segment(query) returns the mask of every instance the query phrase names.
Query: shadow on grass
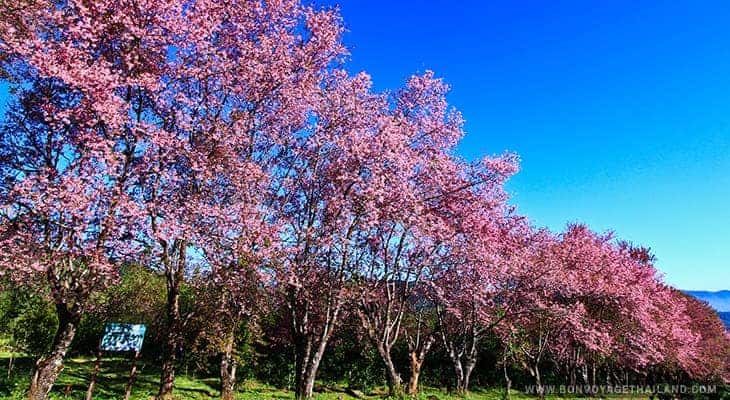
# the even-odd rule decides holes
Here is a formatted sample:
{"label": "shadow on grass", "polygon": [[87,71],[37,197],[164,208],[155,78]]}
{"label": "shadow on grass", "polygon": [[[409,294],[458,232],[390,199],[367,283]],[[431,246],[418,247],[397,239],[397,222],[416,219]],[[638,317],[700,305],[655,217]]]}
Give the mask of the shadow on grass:
{"label": "shadow on grass", "polygon": [[[51,393],[51,399],[83,399],[87,390],[94,366],[94,358],[71,358],[66,361],[64,368]],[[94,393],[94,399],[119,399],[125,391],[132,363],[132,359],[116,356],[103,359]],[[7,368],[0,369],[0,398],[4,399],[17,397],[27,389],[34,360],[26,357],[15,360],[12,373],[8,376]],[[185,376],[177,376],[175,390],[180,399],[205,399],[218,397],[218,391],[215,386],[217,379],[208,378],[200,379],[192,379]],[[148,399],[158,391],[160,369],[152,365],[151,361],[141,360],[138,365],[138,374],[132,392],[132,399]],[[0,365],[7,366],[8,360],[0,357]]]}

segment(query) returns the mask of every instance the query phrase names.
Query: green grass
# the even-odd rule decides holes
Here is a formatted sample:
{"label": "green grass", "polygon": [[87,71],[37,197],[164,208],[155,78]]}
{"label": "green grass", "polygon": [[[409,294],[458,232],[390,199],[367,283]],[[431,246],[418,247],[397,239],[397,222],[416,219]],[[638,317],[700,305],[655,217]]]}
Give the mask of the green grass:
{"label": "green grass", "polygon": [[19,352],[14,351],[13,347],[10,341],[7,337],[0,337],[0,359],[7,359],[11,357],[11,355],[16,358],[23,357],[26,355]]}
{"label": "green grass", "polygon": [[[55,400],[68,399],[83,399],[88,386],[88,382],[93,368],[94,360],[87,358],[74,358],[68,360],[62,374],[54,387],[51,398]],[[94,395],[94,399],[115,400],[122,398],[127,383],[131,360],[119,357],[104,359]],[[23,393],[27,387],[31,361],[28,357],[17,360],[17,366],[9,379],[7,375],[7,355],[0,355],[0,374],[0,399],[23,399]],[[186,376],[182,373],[177,373],[175,391],[176,398],[197,400],[214,399],[219,395],[217,378],[197,378]],[[158,389],[159,368],[144,361],[140,361],[138,378],[132,392],[132,400],[150,400]],[[293,399],[293,392],[262,384],[258,382],[249,381],[241,385],[237,394],[238,400],[281,399]],[[453,400],[457,399],[476,400],[501,400],[503,394],[501,389],[481,390],[475,391],[464,397],[451,396],[432,388],[425,388],[418,398],[424,400]],[[314,397],[318,400],[347,400],[354,399],[339,387],[321,389]],[[367,394],[369,399],[383,399],[385,391],[381,388]],[[512,400],[525,400],[534,398],[513,390]],[[549,398],[553,400],[559,400],[558,396]]]}

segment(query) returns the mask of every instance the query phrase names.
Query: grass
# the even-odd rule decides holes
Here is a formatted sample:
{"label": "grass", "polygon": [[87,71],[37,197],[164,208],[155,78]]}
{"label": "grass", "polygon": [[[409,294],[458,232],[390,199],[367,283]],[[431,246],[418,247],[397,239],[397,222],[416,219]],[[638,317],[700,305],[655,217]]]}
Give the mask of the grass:
{"label": "grass", "polygon": [[[65,369],[57,382],[51,395],[53,400],[83,399],[87,389],[94,363],[92,358],[73,358],[66,361]],[[103,361],[93,399],[114,400],[122,398],[127,382],[132,360],[114,356]],[[3,366],[0,370],[0,399],[22,399],[28,383],[31,360],[27,358],[18,359],[12,375],[8,377],[7,370],[8,354],[2,354],[0,360]],[[176,378],[175,394],[177,399],[205,400],[218,398],[218,382],[216,378],[196,378],[179,374]],[[158,389],[159,368],[142,360],[139,364],[139,374],[132,392],[132,400],[150,400]],[[250,381],[241,385],[237,394],[237,400],[284,399],[293,399],[293,392]],[[501,389],[495,389],[474,391],[465,397],[457,397],[448,395],[438,389],[426,388],[417,397],[422,400],[453,400],[457,399],[476,400],[501,400],[503,393]],[[314,397],[318,400],[347,400],[354,399],[339,387],[324,389]],[[383,399],[385,391],[381,388],[368,394],[368,399]],[[512,400],[533,400],[536,399],[519,392],[513,392]],[[550,397],[551,400],[561,400],[557,397]]]}

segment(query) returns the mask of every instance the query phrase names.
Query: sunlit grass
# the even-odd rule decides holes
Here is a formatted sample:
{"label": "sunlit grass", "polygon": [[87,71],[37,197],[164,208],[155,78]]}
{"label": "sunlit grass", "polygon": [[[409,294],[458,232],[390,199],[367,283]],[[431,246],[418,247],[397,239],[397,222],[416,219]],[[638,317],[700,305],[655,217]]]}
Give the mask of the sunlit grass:
{"label": "sunlit grass", "polygon": [[[58,400],[65,399],[83,399],[85,395],[93,368],[94,362],[93,358],[73,358],[67,360],[65,368],[51,395],[51,399]],[[121,399],[128,381],[132,359],[120,357],[104,358],[94,394],[94,398],[104,400]],[[29,371],[31,362],[28,358],[19,359],[10,380],[7,376],[7,355],[0,355],[2,366],[0,378],[0,399],[23,399],[23,391],[27,388]],[[217,378],[204,378],[188,376],[179,373],[176,378],[175,394],[176,398],[197,400],[214,399],[219,395]],[[137,400],[149,400],[156,394],[159,380],[159,368],[148,361],[139,361],[139,373],[130,398]],[[294,399],[292,392],[253,381],[248,381],[240,385],[237,395],[238,400],[281,399]],[[418,396],[418,400],[502,400],[504,392],[500,389],[476,390],[464,397],[453,396],[433,388],[426,388]],[[345,390],[339,387],[324,388],[314,396],[318,400],[343,400],[354,399]],[[379,388],[367,395],[367,399],[384,399],[385,388]],[[514,390],[511,395],[512,400],[536,399]],[[550,399],[559,400],[560,397],[551,396]]]}

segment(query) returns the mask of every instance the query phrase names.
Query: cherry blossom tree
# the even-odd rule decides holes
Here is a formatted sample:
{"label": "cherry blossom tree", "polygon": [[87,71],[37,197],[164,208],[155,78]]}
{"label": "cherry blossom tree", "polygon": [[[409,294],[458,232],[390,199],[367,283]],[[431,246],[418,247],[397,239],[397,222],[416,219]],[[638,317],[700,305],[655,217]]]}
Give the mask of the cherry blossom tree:
{"label": "cherry blossom tree", "polygon": [[684,300],[685,314],[691,318],[690,328],[698,339],[695,343],[696,350],[692,361],[683,365],[684,370],[692,379],[724,383],[730,382],[730,335],[715,311],[706,303],[679,291],[674,291],[673,296]]}
{"label": "cherry blossom tree", "polygon": [[281,169],[283,173],[275,207],[278,222],[283,226],[283,249],[285,256],[276,270],[277,284],[289,309],[292,334],[295,350],[296,398],[311,398],[316,374],[328,343],[341,319],[349,294],[348,281],[360,260],[364,239],[362,233],[367,231],[376,209],[375,199],[388,188],[383,180],[379,162],[382,153],[381,138],[376,137],[381,119],[381,112],[386,106],[383,97],[370,92],[370,79],[365,73],[350,78],[344,71],[336,71],[325,82],[308,127],[292,147],[291,155],[286,157]]}
{"label": "cherry blossom tree", "polygon": [[129,222],[138,219],[139,213],[129,194],[138,153],[138,122],[131,114],[133,92],[152,84],[150,65],[165,54],[157,51],[158,31],[152,30],[145,39],[135,38],[128,28],[139,15],[127,12],[122,20],[106,18],[115,7],[95,4],[90,8],[83,4],[36,1],[24,8],[4,4],[0,41],[4,70],[17,85],[14,105],[6,119],[2,141],[3,209],[2,241],[8,252],[3,255],[4,270],[23,281],[32,282],[43,276],[58,311],[59,327],[51,353],[36,362],[28,398],[45,399],[63,366],[63,359],[91,295],[114,280],[117,267],[128,250]]}
{"label": "cherry blossom tree", "polygon": [[[309,99],[318,95],[323,77],[331,64],[345,52],[338,40],[342,29],[337,13],[303,7],[296,1],[269,2],[249,1],[218,2],[198,1],[188,5],[179,5],[181,12],[174,36],[178,46],[169,49],[164,89],[158,95],[154,108],[157,134],[151,138],[146,165],[157,166],[147,170],[141,185],[148,192],[139,199],[147,211],[146,243],[168,277],[170,337],[167,344],[159,397],[168,397],[172,391],[174,359],[182,322],[177,305],[179,285],[199,254],[204,254],[213,272],[213,277],[231,283],[240,277],[225,277],[224,269],[258,262],[260,255],[251,253],[270,247],[276,238],[277,228],[270,228],[265,206],[282,182],[280,174],[301,129],[306,126],[312,103]],[[220,299],[223,305],[236,295]],[[235,284],[226,288],[235,291]]]}
{"label": "cherry blossom tree", "polygon": [[124,232],[124,219],[133,217],[128,211],[129,198],[124,193],[130,170],[129,157],[115,148],[126,146],[119,137],[115,137],[93,119],[83,95],[57,80],[38,78],[27,89],[23,89],[6,117],[0,141],[0,220],[0,241],[4,249],[0,259],[1,273],[10,275],[16,282],[47,291],[56,307],[59,324],[50,353],[36,362],[32,377],[29,398],[45,399],[63,366],[63,359],[70,345],[81,317],[89,309],[91,296],[115,281],[121,260],[117,258]]}
{"label": "cherry blossom tree", "polygon": [[391,395],[398,395],[402,390],[402,379],[392,359],[392,349],[401,336],[403,318],[410,307],[412,299],[432,265],[438,262],[438,253],[449,231],[435,211],[446,203],[441,185],[451,177],[455,178],[458,165],[448,152],[462,136],[460,115],[448,107],[445,97],[448,87],[430,72],[423,75],[411,77],[403,90],[395,94],[392,103],[396,105],[387,111],[387,124],[378,135],[379,142],[383,143],[382,156],[378,161],[379,178],[388,184],[376,198],[377,210],[373,215],[374,224],[364,235],[367,239],[363,252],[363,261],[358,272],[358,299],[356,309],[365,331],[381,358],[387,374],[388,384]]}
{"label": "cherry blossom tree", "polygon": [[[237,190],[271,189],[272,185],[249,184],[267,178],[278,167],[274,162],[307,120],[310,104],[307,99],[319,91],[322,76],[345,51],[338,40],[342,29],[337,13],[303,7],[296,1],[267,2],[253,1],[216,2],[200,0],[193,2],[170,1],[156,2],[100,1],[33,2],[26,8],[3,7],[4,20],[0,32],[5,72],[20,67],[32,75],[68,86],[76,108],[86,113],[82,128],[101,137],[83,136],[94,152],[106,151],[106,161],[128,165],[124,178],[130,184],[116,191],[134,199],[129,203],[108,201],[104,204],[129,208],[108,215],[134,214],[136,226],[128,230],[128,242],[136,244],[131,251],[166,275],[168,284],[168,334],[159,397],[170,398],[173,386],[175,354],[183,321],[179,311],[179,290],[187,272],[196,265],[199,254],[213,250],[201,242],[201,224],[223,225],[219,232],[249,239],[257,227],[244,232],[232,225],[251,222],[252,210],[261,211],[254,196],[238,195],[245,200],[220,199],[222,183],[244,182]],[[55,128],[76,123],[79,112],[65,111],[52,116],[58,119]],[[121,167],[105,164],[113,173],[95,172],[99,182],[116,182]],[[54,151],[72,156],[74,149],[63,147]],[[15,218],[18,214],[14,209],[7,212]],[[77,229],[86,230],[80,222]]]}
{"label": "cherry blossom tree", "polygon": [[442,262],[435,266],[429,284],[434,288],[438,333],[451,362],[456,379],[455,388],[458,393],[467,393],[470,376],[476,364],[481,341],[499,323],[505,318],[510,308],[506,295],[509,290],[509,268],[512,264],[511,247],[521,238],[523,219],[512,214],[512,209],[505,204],[507,197],[503,189],[504,181],[517,170],[516,159],[512,154],[496,158],[486,158],[479,164],[466,167],[460,179],[451,178],[452,188],[447,188],[446,193],[459,194],[449,199],[447,205],[441,209],[444,220],[450,221],[452,235],[445,240]]}
{"label": "cherry blossom tree", "polygon": [[518,302],[524,309],[514,314],[500,331],[506,346],[515,358],[534,379],[537,395],[544,396],[543,378],[541,368],[548,357],[558,360],[575,347],[594,352],[604,351],[609,339],[601,329],[602,321],[591,318],[591,301],[601,297],[591,295],[596,291],[606,287],[601,279],[611,276],[607,272],[611,270],[610,235],[600,236],[594,234],[581,225],[571,225],[565,233],[558,238],[546,233],[539,234],[535,243],[528,248],[522,271],[515,271],[519,288],[518,292],[522,299]]}
{"label": "cherry blossom tree", "polygon": [[410,371],[409,378],[406,388],[406,393],[412,395],[417,395],[419,388],[419,381],[421,374],[422,368],[427,356],[438,340],[438,327],[436,315],[436,309],[434,300],[435,296],[430,285],[421,285],[418,291],[415,292],[409,302],[408,310],[406,311],[402,325],[407,346]]}

